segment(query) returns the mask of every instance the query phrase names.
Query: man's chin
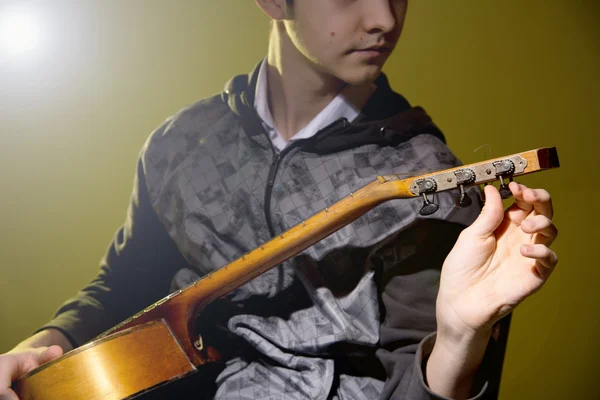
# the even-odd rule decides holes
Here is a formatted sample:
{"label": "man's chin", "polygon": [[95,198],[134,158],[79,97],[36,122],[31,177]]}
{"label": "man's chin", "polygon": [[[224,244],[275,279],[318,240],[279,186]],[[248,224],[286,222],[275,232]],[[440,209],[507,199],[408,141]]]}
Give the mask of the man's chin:
{"label": "man's chin", "polygon": [[339,77],[348,84],[355,85],[360,85],[373,82],[377,77],[381,74],[382,68],[381,66],[369,65],[369,66],[358,68],[352,71],[344,71],[343,75]]}

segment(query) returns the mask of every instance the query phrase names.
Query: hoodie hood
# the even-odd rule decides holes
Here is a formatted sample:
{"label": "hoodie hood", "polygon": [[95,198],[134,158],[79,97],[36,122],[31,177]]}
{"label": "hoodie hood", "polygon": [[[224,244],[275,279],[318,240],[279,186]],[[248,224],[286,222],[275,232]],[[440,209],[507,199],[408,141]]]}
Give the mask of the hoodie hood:
{"label": "hoodie hood", "polygon": [[[355,120],[351,122],[344,118],[338,119],[309,138],[298,141],[304,150],[322,154],[332,153],[363,145],[374,144],[394,147],[420,134],[425,133],[436,136],[445,143],[445,137],[422,107],[412,107],[404,97],[392,90],[385,74],[381,73],[374,83],[377,88]],[[226,85],[224,91],[221,95],[222,100],[227,103],[232,112],[240,118],[246,132],[250,137],[259,135],[264,139],[264,131],[259,117],[254,108],[254,95],[258,77],[259,63],[250,74],[238,75],[231,79]]]}

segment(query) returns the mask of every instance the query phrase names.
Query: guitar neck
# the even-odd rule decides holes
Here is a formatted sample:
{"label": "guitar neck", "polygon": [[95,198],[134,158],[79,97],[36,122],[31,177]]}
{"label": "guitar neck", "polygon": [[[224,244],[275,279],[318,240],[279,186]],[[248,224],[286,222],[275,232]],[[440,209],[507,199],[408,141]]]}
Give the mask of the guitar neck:
{"label": "guitar neck", "polygon": [[227,265],[205,276],[200,280],[167,296],[99,336],[99,338],[157,318],[169,318],[163,314],[177,310],[177,314],[187,318],[202,304],[207,304],[224,295],[307,248],[356,219],[377,205],[394,197],[415,197],[401,180],[392,185],[380,176],[376,181],[369,184],[286,231]]}
{"label": "guitar neck", "polygon": [[[321,211],[306,220],[301,222],[226,266],[208,275],[201,280],[202,284],[197,286],[204,296],[208,295],[210,300],[223,296],[231,291],[321,240],[348,224],[379,204],[393,198],[414,197],[408,188],[398,181],[395,186],[380,178]],[[190,294],[191,298],[196,296],[192,284]],[[187,287],[181,295],[187,295]]]}
{"label": "guitar neck", "polygon": [[543,148],[485,161],[403,179],[396,175],[379,176],[376,180],[286,231],[227,265],[215,271],[196,282],[162,299],[103,335],[117,331],[148,320],[157,316],[158,309],[165,303],[166,308],[176,308],[183,311],[176,313],[187,318],[195,311],[199,304],[207,304],[213,300],[223,296],[268,270],[307,248],[348,224],[379,204],[392,199],[410,198],[462,187],[488,183],[499,179],[523,175],[559,166],[556,148]]}

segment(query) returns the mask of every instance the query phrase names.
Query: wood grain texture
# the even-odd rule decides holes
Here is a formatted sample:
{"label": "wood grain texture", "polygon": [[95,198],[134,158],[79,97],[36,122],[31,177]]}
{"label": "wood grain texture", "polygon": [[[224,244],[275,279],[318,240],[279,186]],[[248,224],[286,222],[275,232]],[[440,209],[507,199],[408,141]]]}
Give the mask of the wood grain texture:
{"label": "wood grain texture", "polygon": [[54,362],[47,363],[35,373],[27,376],[16,382],[15,390],[21,400],[94,400],[98,399],[109,400],[124,399],[148,388],[176,379],[196,370],[175,339],[164,321],[160,320],[138,326],[129,330],[90,343],[67,354]]}

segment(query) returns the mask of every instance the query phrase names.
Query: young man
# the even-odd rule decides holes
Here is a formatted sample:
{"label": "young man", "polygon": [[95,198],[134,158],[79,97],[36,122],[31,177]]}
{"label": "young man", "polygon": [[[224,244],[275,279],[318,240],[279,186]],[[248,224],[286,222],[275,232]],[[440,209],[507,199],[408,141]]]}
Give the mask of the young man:
{"label": "young man", "polygon": [[[10,382],[31,369],[88,340],[165,295],[221,267],[375,179],[377,175],[396,173],[417,174],[458,165],[442,136],[421,109],[413,108],[390,88],[381,70],[400,36],[407,9],[407,0],[256,0],[273,22],[268,54],[251,75],[234,77],[222,95],[206,99],[178,113],[155,131],[142,149],[128,218],[105,257],[98,278],[60,308],[55,318],[8,354],[0,356],[0,394],[11,399]],[[492,326],[545,283],[558,259],[548,247],[558,234],[551,220],[552,206],[548,193],[511,182],[515,203],[506,214],[496,188],[485,187],[486,207],[455,207],[454,193],[437,194],[438,211],[429,216],[419,216],[422,200],[393,200],[382,205],[317,244],[231,293],[217,311],[211,312],[213,324],[227,327],[236,351],[225,355],[227,362],[215,378],[217,398],[361,399],[384,398],[415,399],[484,398],[491,359],[484,356],[493,343]]]}

